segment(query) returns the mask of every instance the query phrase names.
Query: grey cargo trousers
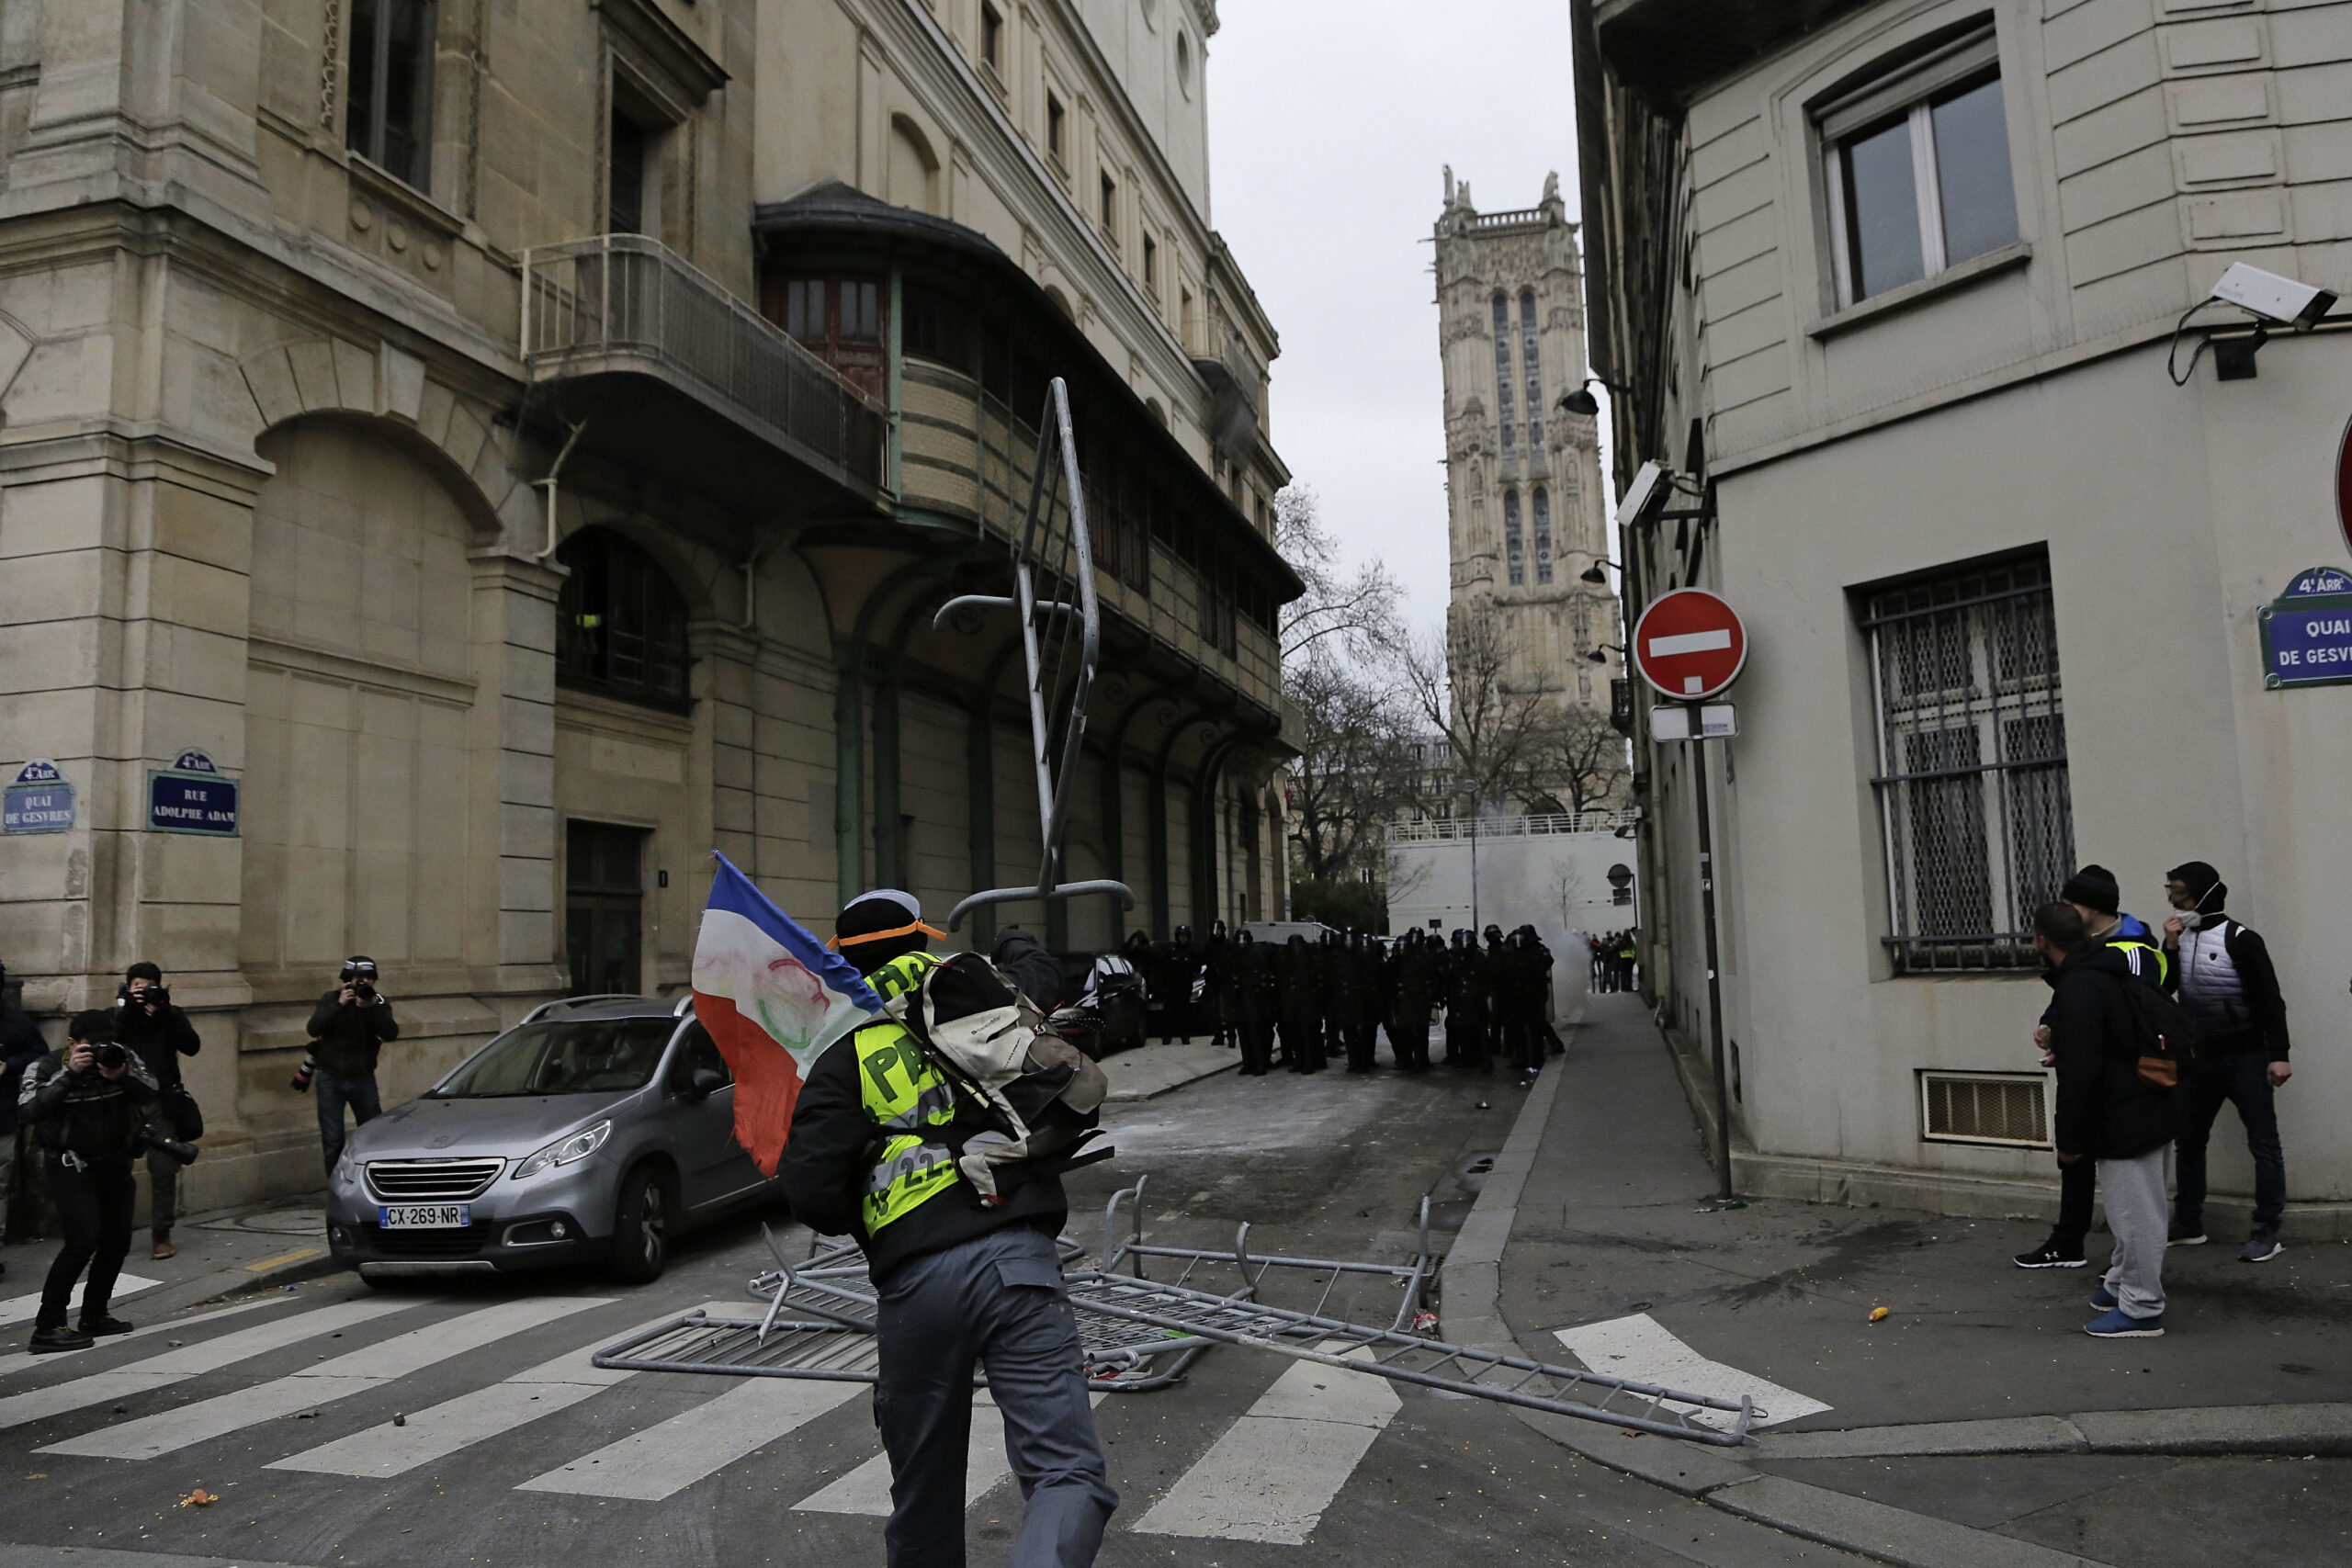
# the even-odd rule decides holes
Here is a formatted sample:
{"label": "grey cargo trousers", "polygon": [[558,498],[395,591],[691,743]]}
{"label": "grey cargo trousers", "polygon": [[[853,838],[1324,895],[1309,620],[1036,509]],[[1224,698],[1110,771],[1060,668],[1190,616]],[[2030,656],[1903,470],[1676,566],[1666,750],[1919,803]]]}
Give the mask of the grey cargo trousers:
{"label": "grey cargo trousers", "polygon": [[879,1288],[876,1420],[891,1464],[893,1511],[884,1532],[889,1568],[964,1568],[966,1488],[975,1363],[986,1367],[989,1393],[1002,1416],[1008,1458],[1026,1502],[1025,1518],[1007,1559],[1008,1568],[1081,1568],[1092,1562],[1116,1504],[1094,1427],[1077,1329],[1052,1239],[1035,1230],[1010,1227],[899,1265]]}

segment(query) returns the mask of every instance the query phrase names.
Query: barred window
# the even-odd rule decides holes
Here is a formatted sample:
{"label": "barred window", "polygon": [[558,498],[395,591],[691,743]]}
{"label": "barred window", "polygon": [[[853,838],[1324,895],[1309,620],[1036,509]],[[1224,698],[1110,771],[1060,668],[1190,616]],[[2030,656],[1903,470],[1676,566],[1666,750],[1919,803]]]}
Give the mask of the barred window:
{"label": "barred window", "polygon": [[2039,554],[1873,592],[1865,597],[1863,628],[1870,641],[1879,720],[1877,795],[1886,852],[1892,929],[1886,939],[1900,973],[2025,967],[2038,963],[2029,932],[2032,909],[2058,895],[2074,858],[2063,702],[2047,559]]}
{"label": "barred window", "polygon": [[1504,492],[1506,562],[1509,585],[1516,587],[1525,585],[1525,562],[1519,495],[1515,491]]}

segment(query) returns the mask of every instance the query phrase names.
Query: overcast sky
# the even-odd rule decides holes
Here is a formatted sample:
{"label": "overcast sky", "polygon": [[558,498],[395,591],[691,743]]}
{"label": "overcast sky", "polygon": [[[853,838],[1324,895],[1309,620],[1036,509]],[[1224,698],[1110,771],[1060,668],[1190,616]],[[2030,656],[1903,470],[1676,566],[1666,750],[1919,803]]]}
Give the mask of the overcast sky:
{"label": "overcast sky", "polygon": [[1448,590],[1442,396],[1429,237],[1442,203],[1442,167],[1450,163],[1485,212],[1535,206],[1547,171],[1558,170],[1572,220],[1577,212],[1567,2],[1556,0],[1222,0],[1208,70],[1213,219],[1248,275],[1282,339],[1272,388],[1272,435],[1297,480],[1312,486],[1351,554],[1382,556],[1408,587],[1416,623],[1441,619]]}

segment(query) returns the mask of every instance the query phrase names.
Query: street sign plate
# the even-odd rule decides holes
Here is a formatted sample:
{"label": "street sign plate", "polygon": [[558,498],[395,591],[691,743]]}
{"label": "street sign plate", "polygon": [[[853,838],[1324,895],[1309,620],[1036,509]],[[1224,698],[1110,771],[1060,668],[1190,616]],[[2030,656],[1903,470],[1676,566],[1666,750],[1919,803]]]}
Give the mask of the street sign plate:
{"label": "street sign plate", "polygon": [[1719,596],[1705,590],[1687,588],[1667,593],[1648,605],[1636,624],[1634,641],[1634,660],[1641,676],[1658,693],[1684,703],[1712,698],[1728,688],[1740,673],[1748,649],[1744,626],[1737,614]]}
{"label": "street sign plate", "polygon": [[2271,690],[2352,682],[2352,575],[2339,569],[2319,567],[2298,574],[2279,598],[2258,612],[2264,653],[2265,686]]}
{"label": "street sign plate", "polygon": [[28,761],[0,795],[0,833],[16,834],[60,833],[73,830],[77,821],[76,786],[63,778],[53,761],[38,757]]}
{"label": "street sign plate", "polygon": [[1654,740],[1671,741],[1735,737],[1738,733],[1736,706],[1728,703],[1699,705],[1663,705],[1652,707],[1650,731]]}

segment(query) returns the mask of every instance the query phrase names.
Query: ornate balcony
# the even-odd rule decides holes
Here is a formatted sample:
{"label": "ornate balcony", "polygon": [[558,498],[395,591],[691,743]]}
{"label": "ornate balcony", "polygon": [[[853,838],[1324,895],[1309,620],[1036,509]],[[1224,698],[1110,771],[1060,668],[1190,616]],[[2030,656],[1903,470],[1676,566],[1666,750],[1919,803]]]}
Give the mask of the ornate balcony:
{"label": "ornate balcony", "polygon": [[886,501],[888,417],[828,365],[659,243],[636,234],[612,234],[528,250],[522,261],[522,345],[530,386],[554,395],[545,410],[567,427],[586,420],[589,448],[760,515],[798,518],[873,515]]}

